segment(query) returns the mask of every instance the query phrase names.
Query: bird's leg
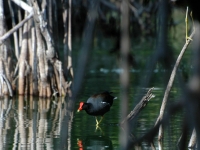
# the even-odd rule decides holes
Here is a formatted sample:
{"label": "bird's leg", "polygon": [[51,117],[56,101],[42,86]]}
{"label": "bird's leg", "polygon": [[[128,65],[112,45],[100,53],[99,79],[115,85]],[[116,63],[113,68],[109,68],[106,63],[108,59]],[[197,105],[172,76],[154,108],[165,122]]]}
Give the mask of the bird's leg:
{"label": "bird's leg", "polygon": [[97,120],[97,116],[96,119],[96,126],[97,126],[102,122],[103,118],[103,117],[102,115],[100,121]]}
{"label": "bird's leg", "polygon": [[95,115],[96,125],[98,124],[98,120],[96,116]]}
{"label": "bird's leg", "polygon": [[101,118],[99,122],[99,124],[102,122],[103,118],[103,116],[101,116]]}

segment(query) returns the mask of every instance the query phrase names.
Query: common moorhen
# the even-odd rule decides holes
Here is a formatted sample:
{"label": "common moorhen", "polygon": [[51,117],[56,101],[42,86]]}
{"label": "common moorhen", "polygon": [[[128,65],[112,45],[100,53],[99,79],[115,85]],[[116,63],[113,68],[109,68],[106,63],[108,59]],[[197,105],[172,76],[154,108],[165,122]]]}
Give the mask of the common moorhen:
{"label": "common moorhen", "polygon": [[103,115],[110,110],[111,105],[112,107],[113,101],[113,100],[117,98],[118,97],[115,97],[111,95],[109,95],[113,92],[108,92],[106,91],[104,92],[92,95],[87,101],[88,102],[80,102],[79,107],[77,111],[85,110],[87,114],[97,117],[95,116],[101,116],[101,120],[99,122],[96,117],[96,125],[98,126],[102,120],[103,119]]}

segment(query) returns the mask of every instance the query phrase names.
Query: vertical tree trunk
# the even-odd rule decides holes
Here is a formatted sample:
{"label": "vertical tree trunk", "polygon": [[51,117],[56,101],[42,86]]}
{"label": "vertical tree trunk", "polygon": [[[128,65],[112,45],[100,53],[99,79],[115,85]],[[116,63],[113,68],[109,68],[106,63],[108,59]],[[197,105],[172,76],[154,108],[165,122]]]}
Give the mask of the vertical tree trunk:
{"label": "vertical tree trunk", "polygon": [[30,94],[33,95],[38,95],[38,79],[37,75],[38,73],[37,68],[38,64],[37,53],[36,37],[35,28],[33,25],[31,28],[31,42],[30,40],[31,48],[29,49],[30,55],[30,65],[32,69],[32,70],[30,78],[30,84],[31,82],[30,88],[31,86],[30,90]]}
{"label": "vertical tree trunk", "polygon": [[[22,28],[19,28],[19,41],[18,39],[19,43],[19,49],[21,49],[22,39],[22,35],[23,33]],[[21,22],[22,20],[21,9],[19,8],[17,12],[18,12],[18,21]]]}
{"label": "vertical tree trunk", "polygon": [[[28,30],[29,28],[28,37],[28,55],[29,53],[28,60],[28,64],[30,65],[30,69],[31,68],[35,67],[33,66],[34,64],[33,59],[34,61],[34,47],[32,47],[32,46],[37,43],[32,43],[32,34],[31,36],[32,32],[34,36],[34,33],[32,31],[33,27],[32,29],[32,20],[29,20],[28,23]],[[27,76],[28,80],[28,91],[30,95],[33,95],[33,80],[34,82],[33,78],[33,74],[32,72],[34,71],[30,72],[28,78]],[[33,50],[31,49],[33,48]]]}
{"label": "vertical tree trunk", "polygon": [[[0,97],[1,99],[4,95],[3,96],[4,90],[3,89],[5,85],[5,81],[4,83],[3,78],[4,77],[0,76]],[[0,58],[0,75],[3,74],[4,74],[4,69],[3,60],[4,59]],[[0,47],[2,50],[1,46]],[[0,54],[1,54],[1,53],[0,52]]]}
{"label": "vertical tree trunk", "polygon": [[52,36],[53,30],[53,20],[52,16],[53,18],[52,13],[52,0],[47,0],[48,10],[48,24],[50,33]]}
{"label": "vertical tree trunk", "polygon": [[[14,37],[14,41],[15,55],[18,60],[19,57],[19,48],[18,41],[17,32],[15,32],[13,33]],[[11,5],[11,0],[8,0],[8,1],[10,12],[12,19],[12,26],[14,27],[16,25],[15,20],[15,18],[12,6]]]}
{"label": "vertical tree trunk", "polygon": [[60,31],[59,28],[58,21],[59,23],[58,18],[59,14],[58,16],[58,10],[57,1],[55,0],[51,0],[52,2],[52,7],[53,5],[52,9],[53,7],[52,14],[53,15],[52,22],[52,32],[54,36],[53,35],[55,43],[56,51],[58,55],[58,58],[60,58],[59,55],[60,57],[59,53],[59,49],[58,51],[59,47],[59,45],[58,47],[60,41],[59,38],[58,32]]}
{"label": "vertical tree trunk", "polygon": [[[53,45],[52,40],[46,27],[43,26],[43,22],[44,20],[39,19],[39,15],[42,15],[39,9],[39,7],[36,1],[32,1],[34,8],[34,21],[36,28],[37,46],[37,53],[39,65],[39,72],[40,76],[39,87],[39,96],[42,97],[49,97],[51,96],[50,81],[49,82],[47,78],[48,74],[48,66],[47,59],[52,59],[55,55],[55,53]],[[45,48],[44,44],[45,44],[42,37],[42,34],[45,39],[46,44],[47,46],[47,50],[45,54]],[[45,4],[47,4],[43,1],[42,8],[44,12],[45,10]]]}
{"label": "vertical tree trunk", "polygon": [[71,26],[71,16],[72,14],[71,13],[72,9],[71,11],[72,7],[72,0],[69,0],[69,7],[68,11],[69,9],[68,22],[68,68],[67,66],[68,72],[69,72],[71,77],[73,78],[73,74],[72,59],[72,36],[71,29],[72,31]]}
{"label": "vertical tree trunk", "polygon": [[98,17],[98,13],[97,13],[100,1],[101,0],[90,0],[89,3],[89,8],[87,18],[85,25],[83,36],[82,41],[83,39],[82,46],[81,51],[80,51],[78,59],[77,58],[78,62],[77,68],[76,75],[74,78],[73,85],[73,98],[71,99],[75,100],[81,88],[82,82],[83,82],[84,74],[87,63],[89,59],[90,52],[93,40],[94,29],[97,17]]}
{"label": "vertical tree trunk", "polygon": [[[121,32],[120,49],[121,57],[120,66],[123,70],[123,71],[120,75],[120,84],[121,88],[120,97],[121,100],[120,105],[121,116],[121,120],[120,122],[127,116],[128,112],[127,113],[128,107],[128,103],[129,77],[129,71],[128,56],[130,51],[129,30],[129,1],[127,0],[123,0],[121,3],[121,25],[120,23]],[[128,142],[129,130],[127,122],[125,122],[123,126],[124,130],[121,130],[120,133],[120,148],[124,150],[126,150],[128,145]]]}
{"label": "vertical tree trunk", "polygon": [[[11,59],[10,54],[11,56],[11,50],[9,46],[10,45],[9,40],[5,40],[0,46],[0,90],[1,88],[0,94],[1,96],[10,94],[11,97],[12,95],[12,90],[10,82],[11,82],[10,69],[11,63]],[[6,28],[5,20],[4,19],[4,15],[3,0],[0,0],[0,38],[3,34],[4,35]]]}
{"label": "vertical tree trunk", "polygon": [[72,41],[71,24],[71,18],[72,1],[70,0],[68,2],[68,4],[66,0],[63,0],[63,19],[64,33],[64,37],[63,41],[64,47],[64,66],[63,64],[65,71],[65,77],[66,77],[68,81],[70,77],[71,78],[73,79],[74,74],[73,76],[72,58]]}
{"label": "vertical tree trunk", "polygon": [[63,57],[64,61],[64,66],[63,64],[65,71],[66,77],[68,77],[68,68],[67,70],[68,66],[68,59],[67,61],[68,57],[68,45],[67,43],[68,35],[67,20],[68,16],[67,1],[65,0],[61,1],[63,2],[63,12],[62,14],[63,18],[64,34],[63,42],[64,46],[64,59]]}
{"label": "vertical tree trunk", "polygon": [[[4,11],[3,4],[3,0],[0,0],[0,35],[1,37],[4,33]],[[4,51],[4,46],[2,43],[0,46],[0,74],[5,74],[4,69],[4,63],[3,65],[4,57],[3,59]],[[1,86],[0,97],[4,96],[3,95],[3,91],[2,87],[5,87],[5,82],[3,82],[3,78],[4,77],[0,76],[0,88]]]}
{"label": "vertical tree trunk", "polygon": [[19,61],[19,72],[18,77],[19,75],[18,82],[18,94],[20,95],[24,95],[25,93],[25,80],[26,76],[25,72],[27,60],[28,44],[28,40],[27,42],[28,36],[27,31],[28,33],[28,26],[26,22],[23,27],[23,33],[22,40],[21,51]]}
{"label": "vertical tree trunk", "polygon": [[45,59],[45,51],[43,45],[43,40],[41,35],[40,32],[39,26],[36,26],[36,30],[37,42],[37,53],[39,65],[40,80],[39,83],[39,96],[42,97],[50,97],[51,94],[49,92],[50,85],[48,84],[47,79],[47,75]]}

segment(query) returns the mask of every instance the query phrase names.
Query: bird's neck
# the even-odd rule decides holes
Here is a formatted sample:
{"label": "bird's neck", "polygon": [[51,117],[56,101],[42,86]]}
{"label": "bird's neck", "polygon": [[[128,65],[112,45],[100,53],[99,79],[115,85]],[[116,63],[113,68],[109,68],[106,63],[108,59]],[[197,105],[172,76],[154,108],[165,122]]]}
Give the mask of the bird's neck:
{"label": "bird's neck", "polygon": [[87,110],[90,109],[90,105],[92,104],[86,103],[85,102],[82,108],[83,110]]}
{"label": "bird's neck", "polygon": [[89,115],[92,109],[92,105],[90,103],[86,103],[85,102],[83,110],[84,109]]}

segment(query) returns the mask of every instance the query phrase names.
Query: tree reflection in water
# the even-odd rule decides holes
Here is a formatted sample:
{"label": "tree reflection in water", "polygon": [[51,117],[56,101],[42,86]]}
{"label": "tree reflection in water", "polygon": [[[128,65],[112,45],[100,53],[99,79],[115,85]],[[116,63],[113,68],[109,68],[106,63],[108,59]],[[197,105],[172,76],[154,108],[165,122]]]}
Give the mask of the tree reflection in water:
{"label": "tree reflection in water", "polygon": [[21,96],[11,99],[7,97],[0,100],[0,149],[38,149],[36,150],[43,149],[48,149],[48,150],[52,149],[56,150],[57,149],[71,149],[71,126],[73,118],[73,108],[74,104],[71,100],[67,100],[64,98],[58,98],[54,100],[50,99],[33,98],[33,97],[28,98],[26,97]]}

